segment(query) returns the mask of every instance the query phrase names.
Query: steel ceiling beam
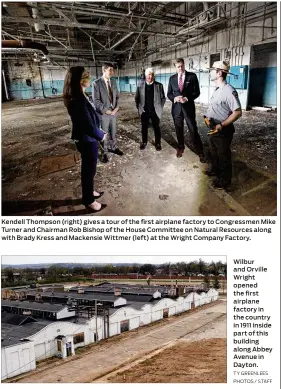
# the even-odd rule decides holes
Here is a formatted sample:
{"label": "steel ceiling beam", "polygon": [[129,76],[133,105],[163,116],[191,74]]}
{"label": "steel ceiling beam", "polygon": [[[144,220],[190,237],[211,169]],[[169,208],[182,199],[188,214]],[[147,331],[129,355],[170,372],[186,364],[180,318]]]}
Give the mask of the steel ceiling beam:
{"label": "steel ceiling beam", "polygon": [[[165,22],[171,25],[180,26],[187,21],[187,18],[175,18],[172,16],[168,17],[166,16],[156,15],[152,17],[134,11],[129,14],[125,11],[114,11],[99,9],[98,8],[89,10],[84,9],[80,7],[69,8],[76,14],[79,15],[91,16],[104,17],[108,17],[118,19],[122,19],[125,17],[129,18],[145,20],[149,20]],[[55,6],[58,7],[60,6]]]}
{"label": "steel ceiling beam", "polygon": [[72,20],[67,16],[59,9],[55,6],[53,5],[52,4],[51,9],[52,9],[65,19],[65,20],[70,21]]}
{"label": "steel ceiling beam", "polygon": [[[135,18],[141,18],[145,19],[150,17],[150,9],[148,8],[142,12],[138,11],[131,7],[129,11],[123,8],[113,7],[112,6],[105,8],[104,3],[96,4],[92,3],[85,5],[81,3],[75,3],[72,5],[68,5],[70,4],[61,2],[55,6],[64,10],[69,9],[74,11],[79,10],[87,12],[97,12],[102,13],[105,15],[132,16],[131,15]],[[158,13],[153,15],[153,19],[161,21],[166,17],[168,21],[182,22],[183,19],[186,19],[199,10],[197,9],[185,15],[171,11],[165,12],[164,14]],[[163,7],[167,6],[167,3],[159,3],[159,5]],[[150,6],[153,2],[145,4]],[[136,2],[134,5],[138,5]],[[178,2],[176,6],[179,6]],[[185,3],[184,1],[180,3]]]}
{"label": "steel ceiling beam", "polygon": [[[174,37],[174,34],[164,32],[160,32],[145,30],[144,31],[138,30],[133,31],[127,28],[119,27],[102,26],[94,24],[86,23],[81,23],[77,21],[73,21],[69,22],[59,19],[45,18],[41,18],[37,20],[40,23],[54,26],[69,27],[75,27],[85,29],[101,30],[105,31],[130,33],[130,32],[138,34],[141,33],[145,35],[151,35],[155,36],[155,35],[167,37]],[[35,20],[31,18],[21,17],[15,18],[15,17],[2,16],[2,22],[22,23],[33,24]]]}
{"label": "steel ceiling beam", "polygon": [[133,35],[135,34],[132,32],[129,33],[121,38],[121,39],[112,45],[109,49],[110,50],[112,50],[119,45],[124,41]]}

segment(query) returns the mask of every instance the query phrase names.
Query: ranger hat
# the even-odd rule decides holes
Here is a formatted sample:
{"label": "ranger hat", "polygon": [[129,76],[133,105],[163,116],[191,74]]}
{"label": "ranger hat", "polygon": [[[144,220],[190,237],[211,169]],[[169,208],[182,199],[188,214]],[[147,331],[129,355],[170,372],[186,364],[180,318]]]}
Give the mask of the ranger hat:
{"label": "ranger hat", "polygon": [[229,72],[230,67],[228,63],[224,61],[217,61],[213,63],[213,66],[209,69],[217,69],[222,71],[226,73],[230,73]]}

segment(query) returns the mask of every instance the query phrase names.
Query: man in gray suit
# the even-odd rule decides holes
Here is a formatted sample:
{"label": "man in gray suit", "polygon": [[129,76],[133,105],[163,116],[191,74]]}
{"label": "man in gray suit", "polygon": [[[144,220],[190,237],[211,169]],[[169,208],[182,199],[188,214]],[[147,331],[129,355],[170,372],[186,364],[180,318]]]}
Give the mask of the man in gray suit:
{"label": "man in gray suit", "polygon": [[111,64],[105,64],[102,68],[103,72],[103,76],[98,79],[93,83],[92,94],[93,102],[96,109],[100,117],[102,130],[109,135],[104,139],[102,162],[107,163],[109,159],[108,158],[108,152],[111,152],[120,156],[122,156],[123,152],[117,148],[116,139],[116,124],[117,118],[116,118],[119,107],[118,100],[119,102],[119,93],[117,87],[116,81],[112,77],[114,74],[114,66]]}
{"label": "man in gray suit", "polygon": [[161,151],[161,132],[159,124],[162,116],[163,110],[164,105],[166,100],[162,83],[154,81],[154,71],[151,67],[145,70],[145,81],[141,82],[137,88],[135,99],[136,104],[139,114],[141,118],[142,128],[142,142],[140,145],[140,149],[142,150],[146,148],[148,137],[148,128],[149,120],[151,119],[155,135],[155,147],[157,151]]}

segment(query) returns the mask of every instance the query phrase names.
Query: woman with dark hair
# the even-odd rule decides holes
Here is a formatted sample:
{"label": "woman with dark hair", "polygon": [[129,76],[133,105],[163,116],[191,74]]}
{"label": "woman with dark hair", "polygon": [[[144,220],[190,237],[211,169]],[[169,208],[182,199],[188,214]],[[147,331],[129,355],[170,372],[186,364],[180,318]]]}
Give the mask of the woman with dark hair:
{"label": "woman with dark hair", "polygon": [[63,94],[64,102],[72,121],[72,139],[75,140],[76,146],[81,155],[82,162],[81,171],[82,193],[82,203],[93,212],[98,212],[107,206],[95,201],[102,196],[104,192],[98,192],[94,191],[94,184],[93,180],[95,175],[98,155],[98,142],[104,140],[106,135],[100,128],[100,123],[94,107],[90,102],[84,91],[90,86],[91,79],[88,72],[81,66],[76,66],[69,69],[66,75],[65,80]]}

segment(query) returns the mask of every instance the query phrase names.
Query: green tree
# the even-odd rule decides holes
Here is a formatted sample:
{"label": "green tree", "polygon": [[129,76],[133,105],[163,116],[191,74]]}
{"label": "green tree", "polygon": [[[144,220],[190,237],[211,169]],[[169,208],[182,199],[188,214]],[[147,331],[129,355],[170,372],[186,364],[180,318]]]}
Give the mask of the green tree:
{"label": "green tree", "polygon": [[160,265],[159,264],[158,269],[161,269],[161,274],[165,275],[169,275],[169,271],[170,263],[165,263]]}
{"label": "green tree", "polygon": [[187,274],[185,275],[188,275],[195,274],[199,272],[198,269],[198,265],[197,261],[193,261],[189,263],[188,262],[187,270]]}
{"label": "green tree", "polygon": [[6,274],[8,278],[7,280],[9,283],[13,283],[14,281],[14,277],[13,272],[14,274],[13,270],[9,269],[10,270],[7,270]]}
{"label": "green tree", "polygon": [[219,290],[221,286],[220,281],[218,276],[217,275],[214,277],[213,284],[213,288],[217,290]]}
{"label": "green tree", "polygon": [[210,287],[210,279],[208,274],[205,274],[203,282],[204,282],[204,287],[207,289],[211,288]]}
{"label": "green tree", "polygon": [[156,266],[151,264],[145,264],[140,267],[140,272],[145,275],[147,273],[152,274],[150,275],[154,275],[156,272]]}
{"label": "green tree", "polygon": [[205,261],[204,261],[200,258],[198,262],[198,272],[201,274],[205,274],[206,272],[207,267]]}
{"label": "green tree", "polygon": [[64,267],[55,265],[51,265],[48,270],[48,278],[54,279],[54,283],[55,282],[60,279],[62,274],[66,274],[67,273],[67,269]]}
{"label": "green tree", "polygon": [[83,274],[84,268],[81,266],[75,266],[74,268],[73,266],[72,273],[72,274],[79,275]]}
{"label": "green tree", "polygon": [[133,264],[131,267],[131,268],[130,272],[135,273],[139,272],[140,268],[140,266],[136,264]]}

